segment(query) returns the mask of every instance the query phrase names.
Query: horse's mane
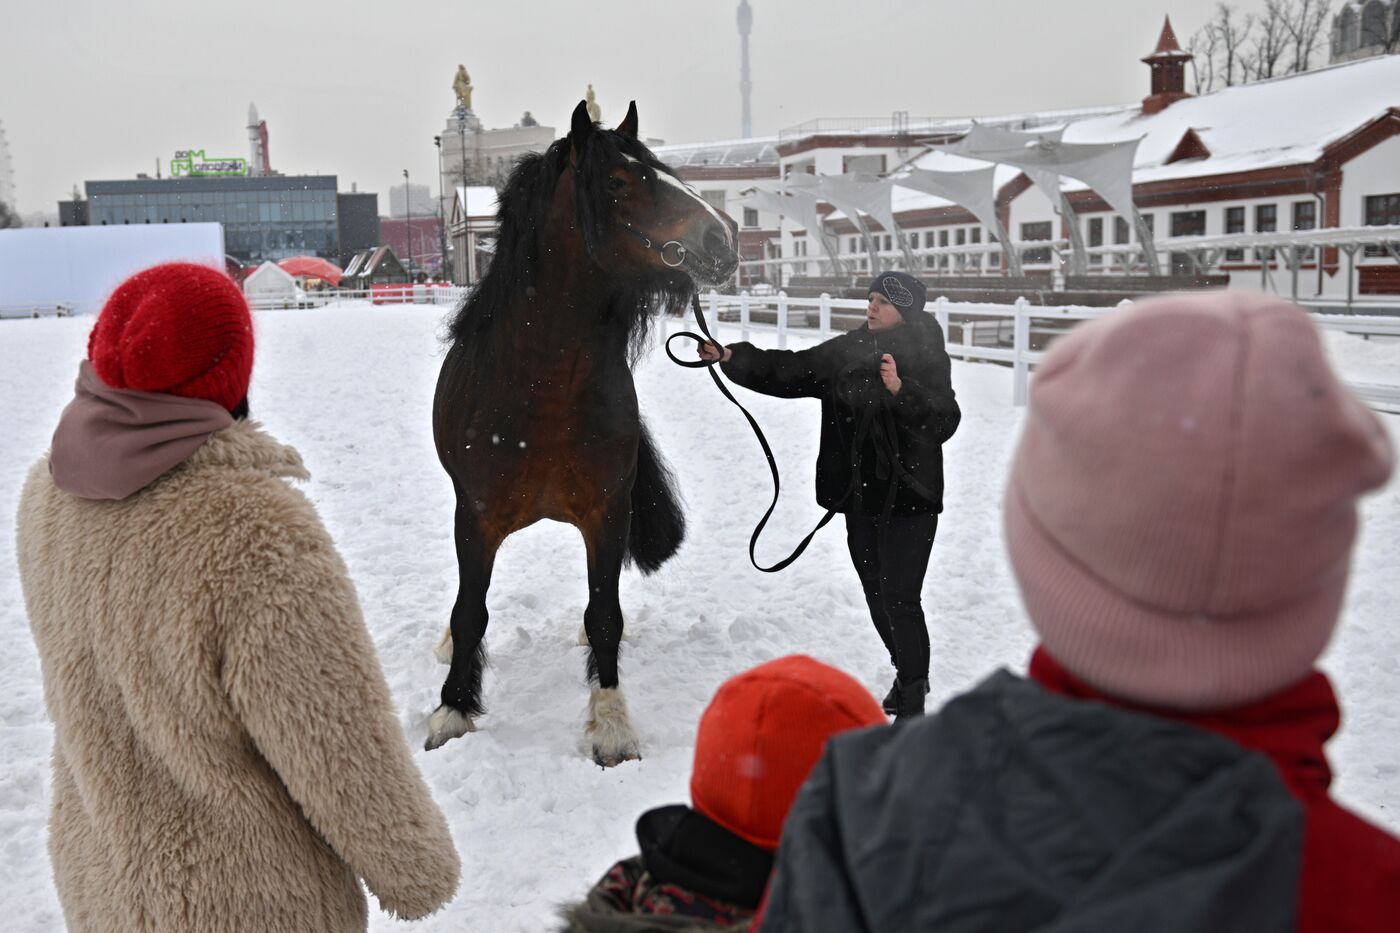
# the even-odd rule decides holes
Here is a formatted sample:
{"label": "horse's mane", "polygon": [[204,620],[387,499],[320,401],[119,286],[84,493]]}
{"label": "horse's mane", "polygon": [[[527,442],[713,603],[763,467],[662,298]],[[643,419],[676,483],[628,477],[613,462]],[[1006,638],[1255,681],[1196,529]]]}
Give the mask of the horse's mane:
{"label": "horse's mane", "polygon": [[[498,231],[492,260],[480,282],[469,292],[449,324],[449,337],[452,342],[485,346],[488,333],[509,325],[504,312],[511,298],[533,295],[541,257],[541,241],[559,177],[569,166],[571,137],[556,140],[545,152],[527,154],[518,160],[501,194],[497,217]],[[636,139],[598,126],[588,137],[578,164],[576,186],[577,221],[590,259],[596,262],[597,254],[607,236],[610,214],[605,182],[611,168],[629,156],[656,171],[675,174]],[[645,344],[652,316],[657,313],[682,314],[695,288],[688,274],[669,270],[629,280],[617,279],[601,321],[600,341],[615,333],[626,337],[631,362]]]}

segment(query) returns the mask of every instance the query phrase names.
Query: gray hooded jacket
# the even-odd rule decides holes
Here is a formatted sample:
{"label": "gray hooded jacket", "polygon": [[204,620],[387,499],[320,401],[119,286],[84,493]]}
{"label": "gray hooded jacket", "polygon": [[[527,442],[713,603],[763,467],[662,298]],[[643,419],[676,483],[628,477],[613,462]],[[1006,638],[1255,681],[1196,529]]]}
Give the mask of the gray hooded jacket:
{"label": "gray hooded jacket", "polygon": [[1267,758],[1203,730],[1093,702],[1059,697],[1004,671],[927,719],[905,727],[864,731],[833,738],[789,814],[760,931],[840,931],[844,933],[1006,931],[1152,933],[1156,931],[1278,931],[1293,930],[1303,815]]}

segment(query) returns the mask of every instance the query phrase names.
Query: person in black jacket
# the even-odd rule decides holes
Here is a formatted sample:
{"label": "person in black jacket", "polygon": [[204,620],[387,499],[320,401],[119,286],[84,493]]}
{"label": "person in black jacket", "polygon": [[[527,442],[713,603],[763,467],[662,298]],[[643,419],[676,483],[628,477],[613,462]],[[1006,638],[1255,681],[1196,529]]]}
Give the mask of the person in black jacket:
{"label": "person in black jacket", "polygon": [[697,348],[701,360],[720,361],[726,376],[748,389],[779,397],[816,397],[822,400],[822,428],[816,472],[817,500],[822,507],[845,513],[849,550],[864,591],[873,622],[896,669],[895,682],[882,705],[899,720],[922,714],[928,686],[929,638],[920,595],[942,507],[943,479],[942,446],[954,433],[960,421],[942,331],[932,316],[924,312],[925,288],[921,281],[903,272],[881,272],[870,283],[866,325],[804,351],[761,350],[743,341],[723,348],[707,341]]}

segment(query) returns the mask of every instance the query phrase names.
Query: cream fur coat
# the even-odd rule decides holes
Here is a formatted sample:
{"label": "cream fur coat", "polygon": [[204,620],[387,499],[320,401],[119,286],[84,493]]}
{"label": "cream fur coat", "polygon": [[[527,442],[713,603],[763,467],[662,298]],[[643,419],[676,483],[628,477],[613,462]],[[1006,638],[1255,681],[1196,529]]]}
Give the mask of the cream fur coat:
{"label": "cream fur coat", "polygon": [[71,496],[53,485],[45,457],[30,471],[18,517],[18,563],[31,626],[39,650],[47,705],[55,730],[50,848],[56,887],[71,931],[353,931],[368,925],[361,879],[386,911],[406,919],[428,915],[452,898],[460,867],[445,820],[412,761],[344,564],[310,502],[287,481],[307,478],[299,456],[248,422],[215,433],[190,459],[124,501],[90,501]]}

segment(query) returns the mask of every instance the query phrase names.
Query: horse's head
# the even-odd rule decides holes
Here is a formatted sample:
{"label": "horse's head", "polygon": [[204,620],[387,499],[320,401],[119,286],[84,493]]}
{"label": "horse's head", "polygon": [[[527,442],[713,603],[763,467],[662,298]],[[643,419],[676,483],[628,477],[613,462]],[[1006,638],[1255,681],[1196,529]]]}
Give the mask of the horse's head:
{"label": "horse's head", "polygon": [[566,143],[579,219],[590,255],[600,267],[616,275],[677,277],[682,272],[702,285],[722,284],[733,272],[738,263],[734,222],[683,182],[638,140],[636,102],[631,103],[626,117],[615,130],[608,130],[590,121],[585,102],[580,102],[573,115],[571,129]]}

